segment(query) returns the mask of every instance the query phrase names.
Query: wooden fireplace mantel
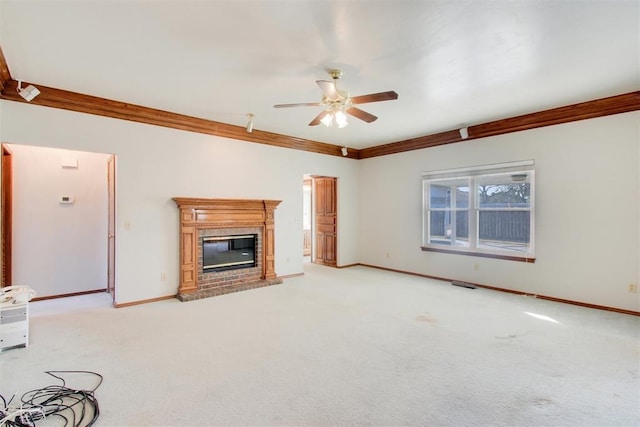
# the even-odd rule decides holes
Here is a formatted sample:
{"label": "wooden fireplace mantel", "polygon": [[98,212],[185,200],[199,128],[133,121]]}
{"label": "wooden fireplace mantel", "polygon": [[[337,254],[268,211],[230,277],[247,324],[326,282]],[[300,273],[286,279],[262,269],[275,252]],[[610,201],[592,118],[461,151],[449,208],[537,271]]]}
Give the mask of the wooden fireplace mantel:
{"label": "wooden fireplace mantel", "polygon": [[275,270],[275,249],[274,210],[282,202],[277,200],[219,199],[175,197],[173,199],[178,206],[180,213],[180,283],[178,292],[180,295],[193,293],[198,291],[197,251],[198,241],[198,233],[199,229],[220,228],[259,227],[263,229],[262,248],[263,259],[262,266],[262,280],[274,280],[277,276]]}

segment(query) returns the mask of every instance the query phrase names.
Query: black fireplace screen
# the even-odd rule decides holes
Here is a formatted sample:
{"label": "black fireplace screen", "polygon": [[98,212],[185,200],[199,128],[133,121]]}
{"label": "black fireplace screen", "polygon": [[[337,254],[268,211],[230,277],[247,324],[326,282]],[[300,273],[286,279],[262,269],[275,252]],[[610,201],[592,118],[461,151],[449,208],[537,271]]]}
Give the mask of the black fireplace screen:
{"label": "black fireplace screen", "polygon": [[211,271],[255,267],[256,263],[255,256],[257,235],[252,235],[221,236],[217,237],[204,237],[202,241],[203,252],[203,271]]}

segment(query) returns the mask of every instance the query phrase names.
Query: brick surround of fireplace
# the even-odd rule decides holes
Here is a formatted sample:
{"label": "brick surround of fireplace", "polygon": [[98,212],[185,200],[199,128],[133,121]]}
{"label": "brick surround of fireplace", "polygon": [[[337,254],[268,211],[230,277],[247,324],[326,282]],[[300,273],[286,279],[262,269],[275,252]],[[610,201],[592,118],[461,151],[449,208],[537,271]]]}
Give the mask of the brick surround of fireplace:
{"label": "brick surround of fireplace", "polygon": [[[180,283],[177,296],[181,301],[188,301],[282,283],[275,273],[274,210],[281,201],[265,200],[222,199],[174,198],[180,212]],[[256,234],[256,266],[222,271],[203,272],[202,241],[204,237],[237,235],[240,234]]]}

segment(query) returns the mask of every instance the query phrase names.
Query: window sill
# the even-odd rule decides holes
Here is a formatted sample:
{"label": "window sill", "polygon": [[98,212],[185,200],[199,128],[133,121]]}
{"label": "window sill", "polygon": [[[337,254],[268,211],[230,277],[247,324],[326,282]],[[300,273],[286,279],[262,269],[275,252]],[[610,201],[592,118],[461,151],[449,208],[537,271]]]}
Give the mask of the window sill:
{"label": "window sill", "polygon": [[471,256],[489,258],[530,263],[535,263],[536,258],[522,257],[506,255],[493,254],[481,252],[465,251],[460,250],[444,249],[428,247],[421,246],[422,251],[428,251],[433,252],[453,254]]}

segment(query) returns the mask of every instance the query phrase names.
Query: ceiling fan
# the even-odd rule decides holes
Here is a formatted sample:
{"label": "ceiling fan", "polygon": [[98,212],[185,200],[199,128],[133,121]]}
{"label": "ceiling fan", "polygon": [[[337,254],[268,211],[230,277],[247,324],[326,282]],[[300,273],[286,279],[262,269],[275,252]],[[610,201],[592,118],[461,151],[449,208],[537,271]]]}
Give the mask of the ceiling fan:
{"label": "ceiling fan", "polygon": [[321,102],[309,103],[283,104],[274,105],[274,108],[281,108],[307,106],[322,106],[326,108],[314,118],[309,124],[309,126],[315,126],[321,123],[327,126],[335,124],[340,128],[347,126],[347,114],[369,123],[375,121],[377,117],[369,113],[354,106],[360,104],[390,100],[394,100],[398,98],[398,94],[394,91],[390,91],[364,95],[354,97],[350,97],[348,92],[337,88],[336,82],[342,75],[342,71],[337,69],[333,69],[328,71],[333,81],[320,80],[316,81],[323,94]]}

